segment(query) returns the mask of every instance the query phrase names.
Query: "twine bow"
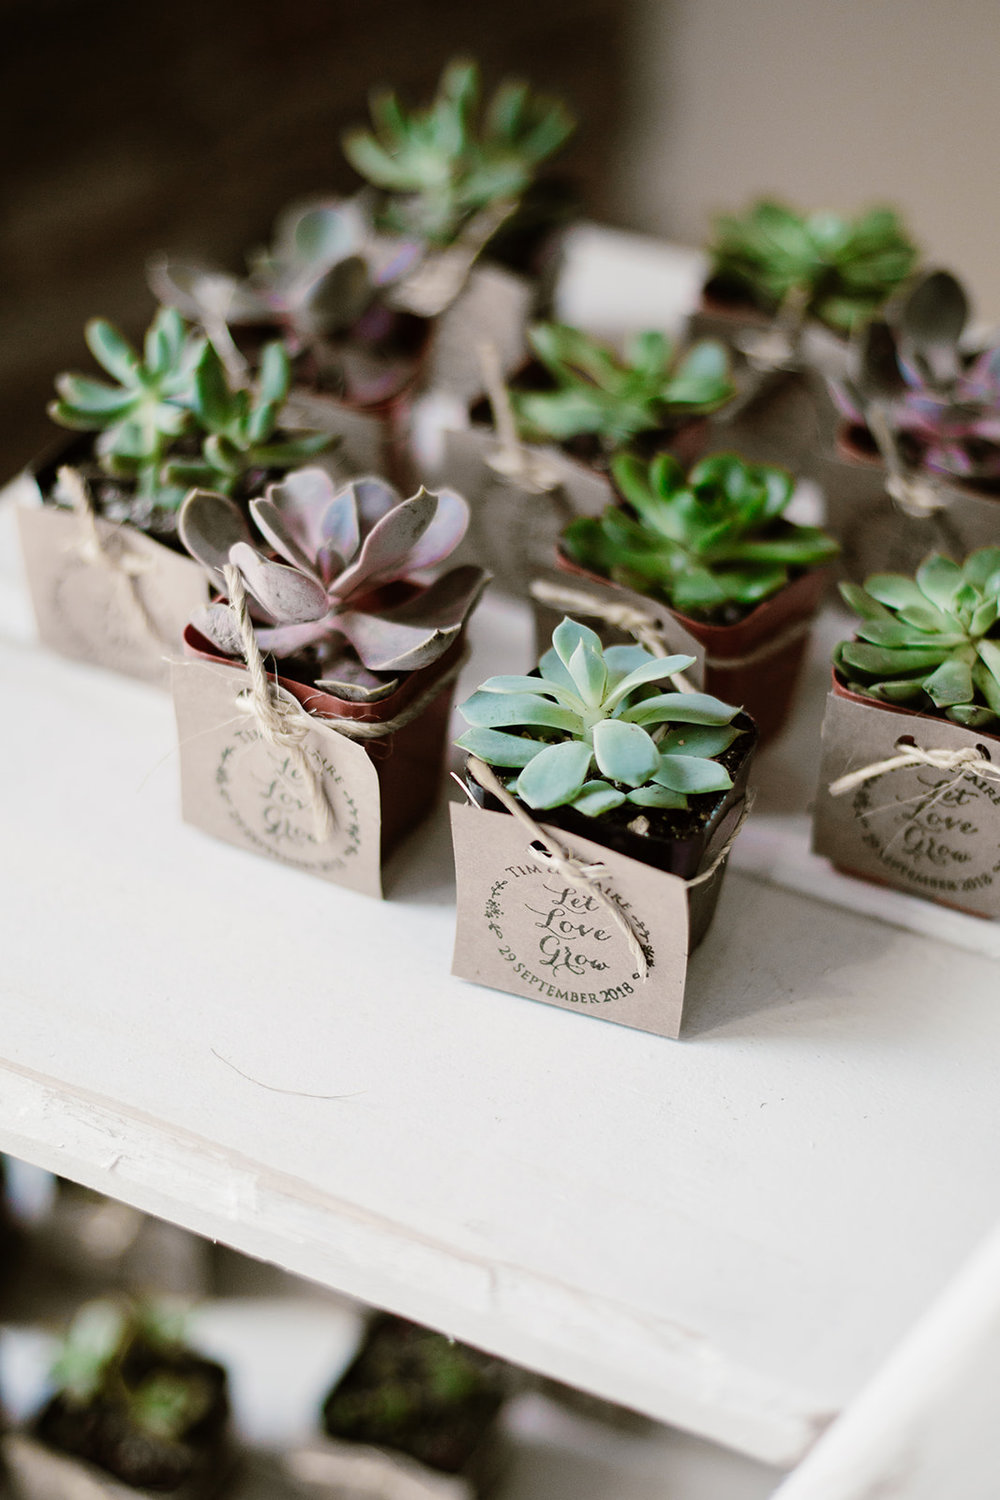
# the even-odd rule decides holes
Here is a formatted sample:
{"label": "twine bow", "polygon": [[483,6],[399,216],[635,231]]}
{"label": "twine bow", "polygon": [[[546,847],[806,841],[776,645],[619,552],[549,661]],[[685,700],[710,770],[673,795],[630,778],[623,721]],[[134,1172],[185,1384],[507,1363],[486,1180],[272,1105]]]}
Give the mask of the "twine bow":
{"label": "twine bow", "polygon": [[250,679],[249,693],[237,699],[238,708],[254,717],[263,739],[276,748],[285,750],[306,786],[314,818],[317,837],[325,842],[336,828],[336,820],[320,775],[303,745],[311,727],[309,718],[300,708],[271,685],[250,617],[246,592],[240,573],[234,565],[226,564],[223,568],[231,611],[240,633],[244,659]]}
{"label": "twine bow", "polygon": [[137,579],[152,568],[150,559],[128,551],[120,528],[108,535],[101,531],[90,489],[80,471],[70,466],[61,466],[57,472],[57,486],[68,497],[80,527],[80,539],[76,549],[80,557],[90,564],[103,567],[113,576],[122,579],[127,604],[143,632],[149,636],[158,649],[172,649],[172,644],[164,639],[137,588]]}
{"label": "twine bow", "polygon": [[[924,749],[913,744],[894,756],[868,765],[838,778],[829,784],[828,791],[834,798],[847,793],[882,774],[919,765],[956,773],[956,781],[966,777],[979,777],[1000,785],[1000,767],[982,755],[978,748],[970,747],[952,750],[941,748]],[[897,750],[902,742],[897,740]]]}

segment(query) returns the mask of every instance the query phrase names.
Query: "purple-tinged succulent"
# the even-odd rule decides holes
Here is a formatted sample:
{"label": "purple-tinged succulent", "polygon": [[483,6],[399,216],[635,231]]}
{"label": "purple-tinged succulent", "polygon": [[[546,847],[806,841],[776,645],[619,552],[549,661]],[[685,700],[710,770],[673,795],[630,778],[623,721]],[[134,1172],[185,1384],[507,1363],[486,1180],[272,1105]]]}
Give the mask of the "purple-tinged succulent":
{"label": "purple-tinged succulent", "polygon": [[[452,554],[467,530],[469,515],[465,500],[452,490],[420,491],[407,501],[380,478],[356,478],[338,491],[324,470],[306,467],[269,486],[264,497],[250,502],[251,517],[277,560],[256,546],[241,509],[226,497],[204,490],[192,490],[182,506],[178,530],[186,548],[208,569],[219,589],[225,589],[224,568],[228,563],[238,568],[252,602],[256,636],[263,653],[309,664],[317,687],[352,701],[376,701],[396,689],[399,675],[428,665],[443,655],[459,635],[489,576],[476,566],[455,567],[427,584],[419,576]],[[230,609],[220,602],[199,612],[192,622],[224,655],[241,655],[242,646]]]}
{"label": "purple-tinged succulent", "polygon": [[1000,345],[971,351],[964,344],[971,309],[965,291],[956,278],[946,271],[934,271],[921,278],[888,321],[876,320],[861,331],[853,350],[853,378],[832,384],[832,394],[842,414],[850,423],[868,426],[882,449],[886,430],[904,467],[975,481],[1000,479]]}

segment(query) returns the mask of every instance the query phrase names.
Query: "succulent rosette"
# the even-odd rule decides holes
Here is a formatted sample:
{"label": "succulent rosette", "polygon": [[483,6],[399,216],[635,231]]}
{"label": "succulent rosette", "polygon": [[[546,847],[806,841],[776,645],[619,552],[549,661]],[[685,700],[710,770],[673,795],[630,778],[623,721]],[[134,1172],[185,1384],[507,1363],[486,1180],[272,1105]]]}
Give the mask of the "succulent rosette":
{"label": "succulent rosette", "polygon": [[[452,568],[429,583],[422,576],[455,551],[468,526],[466,501],[452,490],[420,491],[405,501],[390,485],[375,477],[360,477],[338,489],[323,470],[306,467],[269,486],[264,497],[250,501],[249,513],[268,550],[255,542],[241,508],[221,495],[196,489],[187,497],[180,515],[180,535],[186,547],[209,571],[221,592],[226,589],[225,566],[237,567],[251,602],[256,638],[262,653],[306,664],[317,687],[352,701],[376,701],[396,689],[400,675],[431,665],[456,641],[489,576],[475,565]],[[243,647],[231,609],[219,602],[198,613],[193,625],[225,655],[241,656]]]}

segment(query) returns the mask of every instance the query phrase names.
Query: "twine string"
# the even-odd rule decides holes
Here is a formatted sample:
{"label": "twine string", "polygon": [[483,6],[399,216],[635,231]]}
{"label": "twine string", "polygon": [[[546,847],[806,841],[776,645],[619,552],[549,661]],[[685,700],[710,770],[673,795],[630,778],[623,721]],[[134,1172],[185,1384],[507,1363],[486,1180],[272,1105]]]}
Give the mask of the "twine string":
{"label": "twine string", "polygon": [[308,716],[269,682],[267,672],[250,617],[246,591],[239,570],[228,562],[223,568],[231,611],[239,631],[250,685],[247,695],[236,700],[239,708],[253,715],[263,739],[277,749],[285,750],[306,787],[314,819],[316,835],[322,841],[329,839],[335,830],[336,820],[321,777],[303,744],[311,726]]}
{"label": "twine string", "polygon": [[60,490],[67,495],[79,524],[80,538],[77,548],[78,555],[89,564],[105,568],[113,578],[121,579],[127,607],[143,633],[147,635],[159,650],[173,650],[173,645],[163,637],[138,588],[138,579],[153,567],[150,559],[128,551],[122,529],[118,527],[108,535],[101,531],[92,495],[85,479],[77,468],[62,465],[57,471],[57,483]]}
{"label": "twine string", "polygon": [[469,772],[482,788],[496,797],[508,812],[517,819],[529,835],[533,856],[540,865],[556,873],[569,885],[596,900],[612,919],[624,935],[641,981],[645,982],[648,975],[648,962],[644,946],[628,915],[596,882],[601,878],[610,879],[606,864],[584,861],[570,854],[549,831],[543,829],[507,790],[488,766],[475,756],[470,756],[467,763]]}
{"label": "twine string", "polygon": [[839,777],[827,785],[830,795],[837,797],[854,790],[868,781],[883,774],[920,765],[956,773],[956,782],[964,777],[978,777],[1000,785],[1000,767],[982,755],[979,749],[972,747],[951,750],[944,748],[924,749],[917,745],[907,746],[905,750],[900,750],[901,741],[896,741],[896,749],[900,752],[891,757],[875,762]]}
{"label": "twine string", "polygon": [[487,460],[490,467],[496,472],[533,493],[546,494],[560,488],[561,476],[558,467],[549,457],[520,442],[509,391],[504,380],[498,349],[493,341],[483,341],[479,346],[479,357],[484,386],[488,397],[500,446]]}

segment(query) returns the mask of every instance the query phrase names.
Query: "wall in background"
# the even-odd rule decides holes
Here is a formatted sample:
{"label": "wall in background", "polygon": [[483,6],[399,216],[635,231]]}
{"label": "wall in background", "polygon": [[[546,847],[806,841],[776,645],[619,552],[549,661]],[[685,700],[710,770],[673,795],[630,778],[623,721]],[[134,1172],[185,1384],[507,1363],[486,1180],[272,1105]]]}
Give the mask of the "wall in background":
{"label": "wall in background", "polygon": [[996,126],[1000,80],[1000,4],[995,0],[667,0],[635,0],[631,14],[630,102],[621,166],[614,183],[614,211],[625,223],[695,243],[705,238],[711,211],[735,209],[765,190],[806,206],[854,210],[879,200],[900,207],[928,260],[960,270],[975,292],[979,314],[1000,320],[1000,255],[998,245]]}

